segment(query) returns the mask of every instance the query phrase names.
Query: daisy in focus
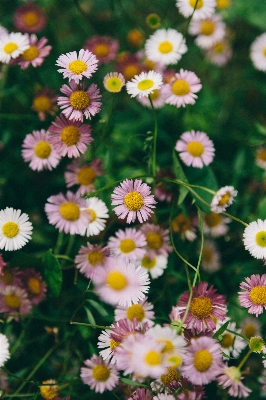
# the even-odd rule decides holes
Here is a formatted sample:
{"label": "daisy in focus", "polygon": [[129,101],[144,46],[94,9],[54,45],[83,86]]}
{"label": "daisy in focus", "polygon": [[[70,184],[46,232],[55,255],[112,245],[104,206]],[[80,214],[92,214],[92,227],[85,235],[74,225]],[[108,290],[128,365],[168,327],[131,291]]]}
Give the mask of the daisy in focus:
{"label": "daisy in focus", "polygon": [[58,108],[56,104],[57,98],[55,91],[48,87],[45,87],[45,88],[38,90],[34,97],[32,107],[32,109],[38,113],[38,116],[41,121],[45,120],[47,114],[54,115]]}
{"label": "daisy in focus", "polygon": [[110,250],[107,246],[103,248],[102,246],[98,245],[93,245],[87,242],[87,246],[81,246],[79,251],[75,258],[75,262],[76,268],[78,268],[83,275],[90,279],[98,268],[102,268],[105,264],[106,258],[110,256]]}
{"label": "daisy in focus", "polygon": [[239,287],[245,291],[243,292],[238,292],[239,296],[238,295],[239,301],[241,306],[248,308],[248,313],[255,314],[257,318],[258,315],[263,313],[264,309],[266,309],[266,274],[262,274],[262,277],[258,274],[252,274],[250,277],[246,277],[245,280],[247,282],[242,282]]}
{"label": "daisy in focus", "polygon": [[23,33],[17,32],[15,33],[13,32],[1,35],[0,40],[0,62],[6,63],[8,64],[11,60],[16,58],[20,55],[30,47],[28,36],[21,34]]}
{"label": "daisy in focus", "polygon": [[108,63],[116,58],[119,46],[119,42],[109,36],[103,36],[95,35],[86,41],[84,46],[83,47],[93,53],[97,58],[99,62],[99,65]]}
{"label": "daisy in focus", "polygon": [[127,307],[117,306],[115,310],[115,321],[118,321],[125,318],[132,322],[134,318],[136,319],[138,323],[144,324],[145,323],[149,327],[153,326],[154,324],[153,319],[154,321],[155,315],[153,309],[153,304],[147,301],[147,297],[144,297],[144,299],[135,304],[131,304],[133,305]]}
{"label": "daisy in focus", "polygon": [[28,68],[31,64],[33,67],[37,67],[42,65],[44,61],[44,58],[48,56],[49,55],[52,48],[52,46],[48,45],[47,47],[46,45],[48,41],[49,40],[44,37],[39,40],[35,34],[30,35],[26,34],[24,34],[28,37],[29,43],[29,48],[22,53],[14,62],[18,63],[22,70]]}
{"label": "daisy in focus", "polygon": [[67,166],[67,169],[64,175],[67,188],[71,187],[75,185],[80,185],[76,193],[81,196],[88,194],[96,189],[94,183],[97,177],[103,174],[102,166],[103,162],[97,158],[91,161],[91,163],[84,162],[86,158],[80,158],[75,160]]}
{"label": "daisy in focus", "polygon": [[4,249],[10,251],[17,250],[24,246],[30,239],[32,234],[32,224],[28,220],[28,215],[24,213],[21,214],[21,210],[17,210],[8,207],[3,210],[0,210],[0,249]]}
{"label": "daisy in focus", "polygon": [[161,74],[154,71],[150,71],[147,73],[148,72],[143,72],[139,75],[137,75],[130,81],[126,83],[126,89],[129,95],[130,93],[131,97],[134,97],[138,96],[140,97],[144,97],[142,96],[148,97],[150,93],[160,88],[162,84],[162,76]]}
{"label": "daisy in focus", "polygon": [[166,99],[165,100],[166,104],[173,105],[177,107],[184,107],[188,104],[193,105],[198,97],[195,93],[199,92],[202,87],[200,80],[194,72],[181,69],[179,73],[175,73],[174,77],[170,81],[164,88],[165,92]]}
{"label": "daisy in focus", "polygon": [[117,93],[121,91],[123,86],[125,85],[125,81],[124,76],[120,73],[116,72],[113,72],[109,73],[104,77],[103,84],[106,90],[112,93]]}
{"label": "daisy in focus", "polygon": [[228,206],[232,204],[235,196],[237,196],[237,192],[234,188],[233,186],[225,186],[217,191],[213,198],[210,206],[212,212],[219,213],[224,212]]}
{"label": "daisy in focus", "polygon": [[82,215],[87,216],[87,226],[85,230],[80,234],[88,236],[98,235],[101,231],[105,229],[106,221],[109,216],[108,208],[104,202],[100,199],[96,197],[91,197],[86,200],[86,206],[81,208]]}
{"label": "daisy in focus", "polygon": [[187,51],[187,47],[183,35],[177,31],[173,29],[159,29],[152,35],[148,39],[145,44],[145,51],[147,58],[154,62],[159,62],[163,64],[163,65],[176,64]]}
{"label": "daisy in focus", "polygon": [[175,150],[179,152],[179,155],[182,160],[187,166],[191,166],[197,168],[203,168],[204,165],[209,165],[213,160],[215,151],[213,143],[204,132],[196,131],[192,130],[192,131],[183,133],[180,138],[177,142],[175,146]]}
{"label": "daisy in focus", "polygon": [[259,219],[250,223],[245,229],[243,235],[243,240],[245,249],[249,251],[252,256],[258,259],[266,259],[266,220]]}
{"label": "daisy in focus", "polygon": [[226,31],[226,27],[220,15],[215,14],[210,17],[206,19],[201,20],[191,21],[189,28],[189,33],[192,35],[196,35],[195,43],[202,49],[206,49],[214,45],[218,41],[223,39],[225,35]]}
{"label": "daisy in focus", "polygon": [[255,40],[252,44],[250,50],[250,57],[255,68],[256,68],[261,71],[266,71],[266,33],[263,33],[255,39]]}
{"label": "daisy in focus", "polygon": [[146,239],[142,232],[139,231],[134,228],[126,228],[125,231],[120,229],[117,231],[115,236],[110,237],[108,242],[108,246],[113,257],[118,257],[122,260],[126,262],[132,261],[133,263],[136,259],[140,259],[145,253]]}
{"label": "daisy in focus", "polygon": [[216,1],[217,0],[177,0],[176,5],[179,11],[183,16],[187,18],[191,16],[193,14],[192,20],[199,20],[210,17],[215,11]]}
{"label": "daisy in focus", "polygon": [[74,80],[77,84],[84,76],[88,79],[91,78],[92,74],[97,70],[98,66],[98,61],[94,54],[87,50],[81,49],[77,55],[77,51],[75,51],[60,55],[56,62],[56,65],[63,68],[58,69],[58,73],[63,73],[63,78],[67,78],[70,80]]}
{"label": "daisy in focus", "polygon": [[81,372],[80,376],[84,384],[89,385],[91,389],[92,389],[97,393],[102,393],[107,390],[112,390],[118,383],[119,376],[115,365],[111,364],[110,365],[108,361],[104,361],[101,357],[94,354],[92,357],[84,362],[85,366],[81,368]]}
{"label": "daisy in focus", "polygon": [[0,367],[2,367],[6,361],[10,358],[9,347],[9,343],[6,336],[4,334],[0,333]]}
{"label": "daisy in focus", "polygon": [[43,30],[47,23],[47,19],[43,9],[36,4],[32,2],[28,2],[16,9],[14,16],[14,25],[18,31],[30,33],[35,33]]}
{"label": "daisy in focus", "polygon": [[124,219],[127,215],[127,223],[135,222],[136,219],[138,219],[140,223],[147,220],[152,212],[151,208],[155,208],[156,201],[154,200],[154,196],[149,193],[151,193],[151,189],[146,183],[142,183],[142,180],[136,179],[135,181],[126,179],[119,186],[115,188],[113,193],[111,196],[112,201],[112,205],[115,205],[114,210],[118,218]]}
{"label": "daisy in focus", "polygon": [[25,162],[30,162],[29,167],[33,170],[41,171],[44,169],[52,170],[54,168],[59,164],[61,157],[54,149],[48,138],[49,136],[48,132],[43,129],[39,131],[33,131],[32,134],[27,134],[23,142],[22,147],[22,156]]}

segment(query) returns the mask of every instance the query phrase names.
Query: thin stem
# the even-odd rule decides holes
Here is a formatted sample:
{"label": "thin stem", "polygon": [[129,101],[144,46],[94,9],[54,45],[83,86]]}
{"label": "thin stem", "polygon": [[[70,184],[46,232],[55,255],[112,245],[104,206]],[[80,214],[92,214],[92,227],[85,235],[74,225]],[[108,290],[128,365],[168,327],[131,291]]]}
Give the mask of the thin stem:
{"label": "thin stem", "polygon": [[64,232],[62,232],[64,231],[60,232],[59,231],[57,240],[54,250],[54,255],[56,255],[58,253],[62,246],[64,238]]}
{"label": "thin stem", "polygon": [[244,357],[237,368],[238,368],[240,371],[242,367],[245,363],[251,354],[252,352],[251,348],[246,355]]}
{"label": "thin stem", "polygon": [[153,146],[152,165],[152,174],[155,178],[156,174],[156,161],[157,145],[158,127],[158,122],[157,117],[153,103],[150,94],[149,96],[149,100],[153,111],[154,119],[154,131],[153,142]]}
{"label": "thin stem", "polygon": [[103,329],[110,329],[110,326],[101,326],[93,324],[81,323],[83,322],[70,321],[70,324],[77,325],[85,326],[94,328],[95,330],[96,328]]}
{"label": "thin stem", "polygon": [[69,257],[69,255],[74,244],[75,240],[75,235],[70,235],[69,241],[67,247],[66,251],[65,252],[65,256]]}
{"label": "thin stem", "polygon": [[195,274],[193,282],[193,287],[195,286],[197,278],[197,275],[198,275],[200,282],[200,276],[199,271],[202,255],[204,244],[203,224],[202,213],[198,206],[197,209],[199,221],[201,236],[201,243],[200,252],[198,260],[197,269],[198,273],[199,274]]}
{"label": "thin stem", "polygon": [[63,255],[59,254],[54,256],[58,259],[64,259],[69,261],[73,263],[74,263],[74,260],[68,256],[67,255]]}
{"label": "thin stem", "polygon": [[194,14],[197,7],[198,1],[200,0],[196,0],[196,2],[192,13],[188,20],[188,22],[184,33],[183,36],[186,37],[188,30],[190,24]]}
{"label": "thin stem", "polygon": [[222,214],[230,218],[231,219],[232,219],[240,223],[246,227],[249,225],[240,219],[226,212],[222,212]]}

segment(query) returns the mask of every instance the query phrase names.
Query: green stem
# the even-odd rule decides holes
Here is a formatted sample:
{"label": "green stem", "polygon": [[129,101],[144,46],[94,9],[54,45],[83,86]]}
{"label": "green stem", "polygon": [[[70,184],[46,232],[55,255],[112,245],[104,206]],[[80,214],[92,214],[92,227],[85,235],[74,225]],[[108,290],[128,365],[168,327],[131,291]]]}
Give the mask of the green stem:
{"label": "green stem", "polygon": [[58,259],[64,259],[70,261],[72,263],[74,263],[74,260],[68,256],[67,255],[63,255],[59,254],[54,256]]}
{"label": "green stem", "polygon": [[194,14],[197,7],[198,1],[200,0],[196,0],[196,2],[192,13],[188,20],[188,22],[184,33],[183,36],[186,37],[188,30],[190,24]]}
{"label": "green stem", "polygon": [[238,368],[240,371],[242,367],[245,363],[251,354],[252,352],[252,350],[249,350],[248,352],[244,357],[237,368]]}
{"label": "green stem", "polygon": [[152,165],[152,173],[153,177],[156,177],[156,161],[157,145],[158,127],[158,122],[157,117],[153,103],[150,94],[149,96],[149,100],[152,108],[154,119],[154,129],[153,146]]}
{"label": "green stem", "polygon": [[64,232],[62,232],[64,231],[60,232],[59,231],[57,240],[54,250],[54,255],[56,255],[58,253],[62,246],[64,238]]}
{"label": "green stem", "polygon": [[102,329],[111,329],[110,326],[101,326],[93,324],[90,324],[73,321],[70,321],[70,324],[73,325],[79,325],[84,326],[91,327],[95,329],[97,328]]}
{"label": "green stem", "polygon": [[70,235],[69,241],[67,247],[66,251],[65,252],[65,256],[69,257],[69,255],[74,244],[75,240],[75,235]]}

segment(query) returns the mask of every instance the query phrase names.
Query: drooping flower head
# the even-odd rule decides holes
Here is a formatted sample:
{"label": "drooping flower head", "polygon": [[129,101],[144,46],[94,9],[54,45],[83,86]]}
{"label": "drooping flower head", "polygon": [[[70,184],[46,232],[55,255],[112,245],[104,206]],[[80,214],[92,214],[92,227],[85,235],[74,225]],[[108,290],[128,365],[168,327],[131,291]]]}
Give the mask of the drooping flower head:
{"label": "drooping flower head", "polygon": [[192,19],[195,20],[199,20],[210,17],[215,11],[216,1],[217,0],[177,0],[176,5],[179,11],[183,16],[187,18],[191,16],[194,11],[194,13]]}
{"label": "drooping flower head", "polygon": [[216,379],[218,383],[223,389],[227,389],[229,395],[235,397],[240,398],[244,398],[248,397],[251,392],[251,389],[250,389],[244,385],[241,381],[243,378],[240,369],[235,366],[230,366],[229,368],[227,364],[221,369],[221,371]]}
{"label": "drooping flower head", "polygon": [[161,74],[154,71],[150,71],[148,72],[143,72],[142,71],[140,75],[135,75],[135,77],[130,81],[126,83],[126,89],[129,95],[130,93],[131,97],[134,97],[138,96],[140,97],[144,97],[142,96],[148,97],[149,94],[153,93],[153,91],[158,89],[161,87],[162,83],[162,76]]}
{"label": "drooping flower head", "polygon": [[253,274],[249,277],[246,277],[245,280],[247,282],[242,282],[239,287],[245,291],[243,292],[238,292],[239,296],[238,296],[241,306],[248,308],[248,312],[251,314],[255,314],[257,318],[259,314],[263,313],[264,309],[266,309],[266,274],[262,274],[262,277],[258,274]]}
{"label": "drooping flower head", "polygon": [[58,72],[63,73],[63,77],[68,79],[73,80],[77,83],[84,77],[88,79],[91,78],[92,74],[97,70],[98,66],[98,61],[94,54],[93,54],[88,50],[81,49],[77,55],[77,51],[75,51],[60,55],[56,62],[56,65],[63,68],[58,69]]}
{"label": "drooping flower head", "polygon": [[137,230],[134,228],[126,228],[125,231],[120,229],[116,232],[116,236],[109,237],[108,246],[110,249],[112,256],[117,257],[126,262],[130,261],[134,262],[137,259],[139,259],[144,256],[145,252],[144,248],[146,244],[145,237],[142,232]]}
{"label": "drooping flower head", "polygon": [[48,45],[47,47],[46,45],[48,41],[49,40],[44,37],[42,37],[38,42],[38,37],[34,34],[28,35],[30,34],[24,34],[28,37],[29,43],[29,48],[22,53],[18,58],[13,61],[18,64],[23,70],[27,68],[31,65],[34,67],[38,67],[42,65],[44,61],[44,58],[48,56],[49,55],[52,48],[52,46]]}
{"label": "drooping flower head", "polygon": [[103,36],[95,35],[89,39],[85,42],[84,49],[88,49],[91,52],[96,56],[99,62],[99,65],[102,64],[108,63],[116,58],[119,46],[119,42],[109,36]]}
{"label": "drooping flower head", "polygon": [[43,30],[47,23],[47,19],[43,9],[36,4],[31,1],[21,6],[15,11],[14,18],[14,24],[17,30],[23,32],[31,33],[35,33]]}
{"label": "drooping flower head", "polygon": [[186,107],[187,103],[193,105],[198,97],[195,93],[199,92],[202,87],[200,80],[194,72],[186,70],[180,69],[179,73],[175,73],[174,77],[172,78],[170,82],[165,85],[165,103],[178,107]]}
{"label": "drooping flower head", "polygon": [[125,81],[124,77],[121,73],[115,72],[110,72],[112,73],[108,73],[104,78],[103,83],[106,90],[112,93],[116,93],[121,91],[123,86],[125,85]]}
{"label": "drooping flower head", "polygon": [[258,259],[266,259],[266,220],[259,219],[250,223],[245,229],[243,235],[243,240],[245,249],[249,251],[252,256]]}
{"label": "drooping flower head", "polygon": [[5,63],[10,63],[11,59],[15,59],[30,47],[28,36],[21,34],[23,33],[17,32],[15,33],[13,32],[9,33],[8,33],[1,35],[0,40],[0,62]]}
{"label": "drooping flower head", "polygon": [[213,198],[210,206],[212,212],[219,213],[224,212],[228,206],[232,204],[235,196],[239,193],[235,190],[233,186],[225,186],[218,190]]}
{"label": "drooping flower head", "polygon": [[33,100],[32,109],[39,114],[38,115],[38,116],[41,121],[45,120],[47,114],[54,115],[58,108],[56,104],[57,96],[55,92],[55,91],[48,87],[45,87],[45,88],[38,90],[35,95]]}
{"label": "drooping flower head", "polygon": [[0,249],[4,249],[10,251],[17,250],[24,246],[31,238],[32,230],[32,225],[28,219],[28,215],[24,213],[21,214],[21,210],[16,210],[12,208],[8,207],[3,210],[0,210]]}
{"label": "drooping flower head", "polygon": [[255,68],[256,68],[261,71],[266,71],[266,50],[265,52],[266,44],[266,33],[263,33],[255,39],[255,40],[252,44],[250,50],[250,57]]}

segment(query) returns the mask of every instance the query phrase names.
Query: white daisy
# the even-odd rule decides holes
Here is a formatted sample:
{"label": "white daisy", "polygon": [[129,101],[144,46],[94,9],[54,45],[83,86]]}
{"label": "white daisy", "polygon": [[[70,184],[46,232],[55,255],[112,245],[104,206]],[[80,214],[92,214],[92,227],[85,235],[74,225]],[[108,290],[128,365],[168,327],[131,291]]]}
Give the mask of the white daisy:
{"label": "white daisy", "polygon": [[189,33],[193,35],[198,35],[194,42],[201,48],[206,49],[214,45],[218,41],[224,38],[226,31],[226,27],[220,15],[216,14],[208,18],[201,20],[191,21],[189,28]]}
{"label": "white daisy", "polygon": [[127,93],[131,95],[131,97],[133,97],[140,96],[138,97],[146,96],[146,97],[155,90],[160,88],[161,87],[163,78],[161,74],[152,70],[147,73],[148,72],[143,72],[142,71],[140,75],[135,75],[135,77],[130,81],[126,83],[126,87]]}
{"label": "white daisy", "polygon": [[245,249],[249,251],[252,256],[258,259],[266,259],[266,220],[257,219],[259,220],[251,222],[244,230],[243,238]]}
{"label": "white daisy", "polygon": [[250,57],[253,63],[253,64],[257,69],[262,71],[266,71],[266,33],[263,33],[255,39],[255,40],[252,44],[250,50]]}
{"label": "white daisy", "polygon": [[150,274],[153,279],[157,278],[162,275],[164,271],[167,267],[168,257],[167,257],[163,255],[159,255],[147,253],[148,254],[144,255],[140,261],[141,268],[147,271],[148,270]]}
{"label": "white daisy", "polygon": [[134,228],[126,228],[125,231],[119,229],[116,233],[116,237],[113,236],[109,238],[108,245],[112,256],[117,257],[121,259],[126,262],[130,261],[134,262],[138,258],[144,257],[145,251],[144,247],[147,243],[144,234],[140,231],[138,231]]}
{"label": "white daisy", "polygon": [[125,318],[131,321],[132,321],[135,317],[138,322],[143,324],[146,323],[150,327],[154,325],[153,319],[155,317],[153,309],[153,304],[147,301],[147,297],[145,297],[145,298],[137,303],[127,307],[118,306],[115,310],[115,320],[118,321]]}
{"label": "white daisy", "polygon": [[2,367],[7,360],[8,360],[10,356],[9,351],[9,344],[7,339],[6,336],[1,333],[0,334],[0,367]]}
{"label": "white daisy", "polygon": [[7,207],[6,209],[0,211],[0,249],[4,249],[10,251],[19,249],[25,245],[31,237],[32,229],[32,224],[28,220],[28,215],[24,213],[22,215],[20,210],[16,210],[12,208]]}
{"label": "white daisy", "polygon": [[88,225],[85,230],[81,232],[81,235],[88,235],[86,236],[98,235],[101,231],[105,229],[106,223],[106,219],[109,217],[107,205],[103,201],[96,197],[92,197],[87,199],[86,200],[86,208],[81,208],[82,215],[88,215]]}
{"label": "white daisy", "polygon": [[[221,339],[220,342],[221,349],[223,353],[230,357],[237,358],[242,351],[248,344],[243,338],[228,331],[229,330],[239,334],[242,334],[241,329],[236,329],[236,323],[234,322],[230,322],[227,327],[227,330],[222,334],[220,336]],[[221,322],[218,322],[216,326],[216,331],[221,328],[221,327],[226,321]],[[225,357],[224,355],[224,359],[227,359],[226,355]]]}
{"label": "white daisy", "polygon": [[180,60],[183,54],[187,52],[187,47],[185,43],[185,39],[181,33],[173,29],[159,29],[152,35],[148,39],[145,44],[145,51],[147,58],[154,62],[159,62],[164,65],[175,64]]}
{"label": "white daisy", "polygon": [[220,213],[225,211],[227,207],[233,203],[233,200],[235,196],[239,193],[235,190],[233,186],[226,186],[224,187],[223,187],[217,191],[213,198],[210,206],[212,211],[216,213]]}
{"label": "white daisy", "polygon": [[[187,342],[186,341],[182,336],[177,335],[176,331],[174,330],[169,326],[165,326],[155,325],[147,331],[147,334],[151,336],[159,343],[163,343],[164,345],[162,351],[164,354],[168,354],[170,355],[178,353],[180,354],[180,364],[182,360],[182,353],[183,355],[186,351]],[[179,367],[179,364],[178,366],[175,367]]]}
{"label": "white daisy", "polygon": [[14,33],[15,32],[12,32],[8,34],[1,35],[0,40],[0,62],[7,63],[9,63],[11,59],[17,58],[17,57],[30,47],[28,36],[22,34],[22,33],[18,32]]}
{"label": "white daisy", "polygon": [[187,18],[192,15],[195,7],[195,11],[193,15],[193,20],[198,20],[210,17],[215,11],[216,1],[217,0],[177,0],[176,5],[182,15]]}

